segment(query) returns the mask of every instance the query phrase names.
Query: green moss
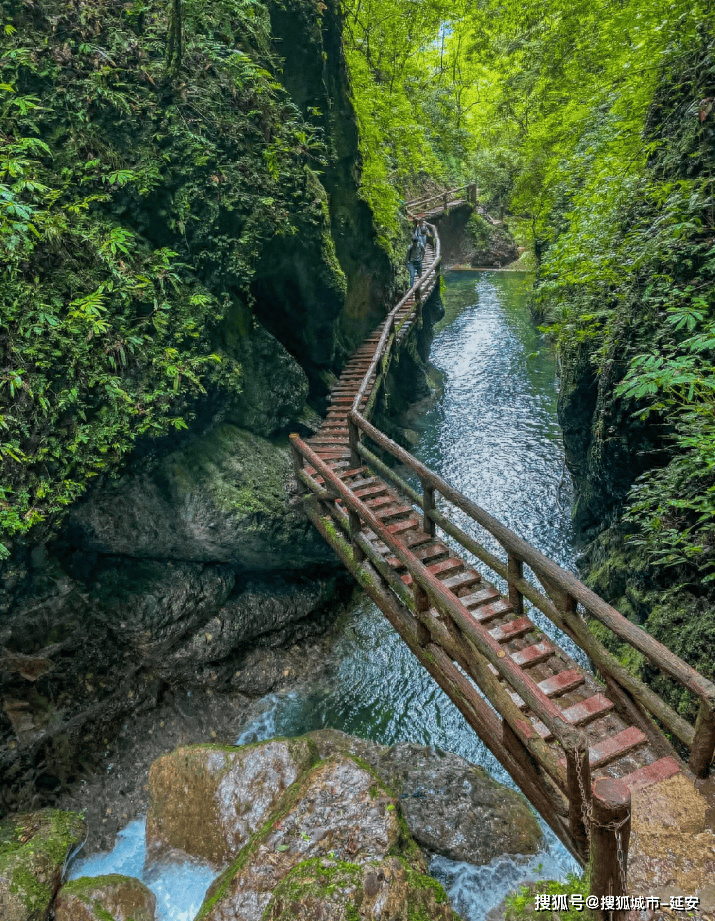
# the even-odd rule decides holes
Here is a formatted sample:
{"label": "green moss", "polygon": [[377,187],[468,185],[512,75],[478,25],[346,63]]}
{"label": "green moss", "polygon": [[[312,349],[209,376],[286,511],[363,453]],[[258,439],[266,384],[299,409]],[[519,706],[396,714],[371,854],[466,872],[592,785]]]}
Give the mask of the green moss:
{"label": "green moss", "polygon": [[[525,886],[520,886],[518,890],[508,895],[505,900],[505,921],[535,921],[539,919],[546,921],[592,921],[593,913],[585,907],[585,900],[589,893],[590,877],[586,872],[583,876],[569,873],[566,882],[548,880],[544,880]],[[569,906],[567,910],[552,911],[547,910],[534,912],[536,894],[566,895]],[[581,895],[585,908],[579,911],[568,900],[571,895]]]}
{"label": "green moss", "polygon": [[[235,355],[252,324],[253,283],[271,246],[311,255],[311,266],[341,307],[346,281],[335,255],[326,196],[315,171],[326,163],[326,148],[277,81],[281,68],[272,48],[267,3],[226,0],[184,4],[184,58],[181,73],[167,73],[165,60],[169,8],[163,0],[142,0],[138,14],[119,4],[69,5],[60,0],[39,0],[31,15],[23,5],[7,4],[0,54],[3,136],[11,138],[7,176],[32,178],[32,182],[0,183],[0,196],[9,206],[0,212],[0,335],[12,343],[0,403],[4,432],[2,488],[7,499],[0,511],[0,539],[58,517],[96,475],[116,469],[139,437],[163,435],[187,424],[196,401],[210,385],[214,402],[240,401],[240,370]],[[231,498],[246,513],[259,511],[249,492]],[[317,5],[300,27],[320,31]],[[60,32],[50,25],[62,17]]]}
{"label": "green moss", "polygon": [[[30,913],[45,911],[54,893],[54,885],[59,883],[60,873],[69,850],[80,841],[84,832],[84,824],[77,814],[55,810],[13,817],[0,825],[0,875],[10,879],[10,892],[18,896]],[[40,882],[38,875],[49,881]]]}
{"label": "green moss", "polygon": [[[337,892],[346,893],[350,901],[345,907],[345,921],[357,921],[364,916],[362,909],[364,896],[363,881],[366,871],[373,869],[378,873],[382,865],[379,860],[360,865],[322,858],[313,858],[298,865],[277,885],[264,916],[272,921],[282,921],[292,916],[293,906],[312,899],[332,901]],[[404,907],[409,921],[434,921],[434,916],[430,911],[431,904],[442,905],[447,904],[447,897],[441,885],[431,877],[416,871],[404,860],[399,861],[406,876],[408,899]]]}
{"label": "green moss", "polygon": [[209,914],[212,909],[228,892],[231,882],[236,875],[250,860],[260,845],[262,840],[269,832],[274,825],[287,815],[290,810],[297,804],[307,788],[310,776],[313,771],[326,762],[320,760],[305,770],[301,775],[287,790],[277,807],[262,826],[254,835],[251,840],[243,849],[236,860],[230,865],[226,869],[214,884],[215,889],[209,899],[205,901],[194,921],[201,921]]}

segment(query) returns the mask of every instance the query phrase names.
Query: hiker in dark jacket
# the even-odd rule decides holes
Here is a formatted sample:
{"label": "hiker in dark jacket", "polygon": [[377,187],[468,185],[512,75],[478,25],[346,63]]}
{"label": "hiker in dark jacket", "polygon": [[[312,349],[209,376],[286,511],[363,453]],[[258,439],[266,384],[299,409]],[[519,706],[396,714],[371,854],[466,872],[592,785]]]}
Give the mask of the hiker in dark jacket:
{"label": "hiker in dark jacket", "polygon": [[418,238],[422,246],[423,254],[427,244],[427,241],[430,235],[430,229],[423,217],[417,225],[413,234],[413,239]]}
{"label": "hiker in dark jacket", "polygon": [[416,276],[422,277],[422,261],[424,253],[424,246],[422,245],[421,238],[415,233],[409,247],[407,254],[407,264],[410,276],[410,288],[414,285]]}

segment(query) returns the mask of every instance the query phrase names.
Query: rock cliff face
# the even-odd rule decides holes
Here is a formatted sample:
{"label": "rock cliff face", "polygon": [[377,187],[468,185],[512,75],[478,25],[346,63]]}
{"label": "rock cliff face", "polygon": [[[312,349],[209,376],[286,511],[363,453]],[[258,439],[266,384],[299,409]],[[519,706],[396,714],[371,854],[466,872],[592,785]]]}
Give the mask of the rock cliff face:
{"label": "rock cliff face", "polygon": [[[127,709],[152,704],[165,684],[210,682],[219,688],[237,682],[234,659],[258,640],[269,645],[288,642],[318,628],[341,594],[336,560],[297,508],[286,433],[313,431],[335,373],[357,340],[383,314],[394,277],[389,260],[377,244],[370,211],[357,196],[360,170],[356,127],[342,54],[338,3],[273,1],[261,7],[271,24],[270,48],[261,53],[285,58],[274,77],[285,85],[279,103],[324,132],[324,164],[317,172],[300,165],[285,179],[308,204],[296,220],[302,229],[293,235],[281,232],[281,202],[256,197],[255,210],[277,226],[246,231],[254,215],[235,215],[236,201],[228,204],[228,170],[251,170],[251,149],[215,136],[216,157],[226,156],[226,168],[201,178],[203,218],[184,227],[177,212],[201,186],[193,174],[177,178],[184,156],[187,171],[204,170],[194,152],[171,149],[163,178],[148,198],[125,196],[115,212],[151,245],[173,246],[211,294],[229,305],[211,333],[215,350],[241,365],[241,390],[213,387],[195,403],[195,421],[187,433],[139,443],[118,479],[102,478],[72,509],[54,538],[39,545],[17,542],[0,572],[0,772],[5,802],[14,806],[33,794],[50,803],[62,784],[56,768],[58,759],[71,764],[91,725],[96,732]],[[64,60],[85,27],[72,6],[57,29],[51,0],[35,6],[31,24],[57,61]],[[241,290],[242,252],[250,243],[255,249],[249,289]],[[207,76],[201,92],[222,94],[222,84]],[[255,170],[279,170],[259,150]],[[176,105],[176,94],[168,89],[158,98],[159,107]],[[131,23],[140,45],[146,22]],[[143,51],[129,67],[149,67]],[[241,209],[253,206],[242,192]]]}

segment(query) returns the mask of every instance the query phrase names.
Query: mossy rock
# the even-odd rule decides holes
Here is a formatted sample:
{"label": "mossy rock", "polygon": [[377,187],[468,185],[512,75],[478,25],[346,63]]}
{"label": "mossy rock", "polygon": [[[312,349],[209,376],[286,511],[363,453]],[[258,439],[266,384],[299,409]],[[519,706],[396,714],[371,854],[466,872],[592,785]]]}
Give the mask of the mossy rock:
{"label": "mossy rock", "polygon": [[341,753],[363,760],[399,798],[409,835],[424,849],[452,860],[481,865],[504,853],[516,856],[536,854],[543,845],[543,833],[525,798],[519,793],[494,780],[483,768],[471,764],[453,753],[410,743],[399,743],[389,748],[333,730],[319,730],[309,734],[322,758]]}
{"label": "mossy rock", "polygon": [[381,862],[370,862],[360,865],[325,859],[315,859],[302,863],[277,886],[263,917],[264,921],[312,921],[316,918],[326,921],[370,921],[387,918],[393,921],[456,921],[457,917],[448,905],[444,890],[435,880],[415,871],[400,858],[390,857]]}
{"label": "mossy rock", "polygon": [[0,824],[0,918],[4,921],[35,921],[46,918],[52,901],[59,887],[66,860],[71,850],[83,840],[87,828],[78,814],[54,810],[17,815]]}
{"label": "mossy rock", "polygon": [[236,858],[249,839],[263,824],[277,807],[284,793],[317,759],[315,748],[307,739],[276,740],[247,747],[224,747],[216,745],[199,745],[179,749],[158,759],[152,765],[149,776],[150,807],[147,818],[146,835],[149,857],[156,860],[174,850],[221,866]]}
{"label": "mossy rock", "polygon": [[198,562],[228,562],[248,570],[298,569],[332,560],[332,553],[309,523],[291,490],[292,476],[288,442],[274,442],[225,422],[164,459],[150,472],[136,472],[106,486],[73,511],[70,521],[69,539],[86,551],[143,558],[187,560]]}
{"label": "mossy rock", "polygon": [[98,877],[84,877],[74,880],[62,887],[56,899],[54,921],[154,921],[155,917],[156,900],[154,895],[142,882],[134,878],[114,874]]}
{"label": "mossy rock", "polygon": [[350,758],[336,758],[317,764],[301,783],[297,784],[287,793],[278,809],[236,860],[211,887],[196,921],[261,921],[276,888],[298,865],[313,859],[325,858],[339,862],[362,864],[402,855],[406,847],[405,834],[400,822],[398,804],[368,767]]}

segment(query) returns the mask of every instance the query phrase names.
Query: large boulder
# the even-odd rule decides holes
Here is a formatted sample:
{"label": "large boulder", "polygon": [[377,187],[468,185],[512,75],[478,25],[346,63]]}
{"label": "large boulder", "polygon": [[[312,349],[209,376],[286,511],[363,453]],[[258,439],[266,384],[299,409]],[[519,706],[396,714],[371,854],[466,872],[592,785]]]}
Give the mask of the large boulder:
{"label": "large boulder", "polygon": [[288,795],[281,808],[237,859],[212,886],[196,921],[261,921],[277,887],[297,865],[317,858],[353,864],[359,867],[368,862],[381,861],[400,845],[402,835],[399,824],[397,803],[371,771],[350,758],[340,758],[320,763]]}
{"label": "large boulder", "polygon": [[536,819],[523,796],[493,779],[483,768],[473,765],[456,755],[436,748],[402,742],[389,748],[351,737],[334,730],[319,730],[309,734],[322,757],[344,752],[367,762],[387,785],[399,795],[403,814],[410,832],[423,848],[451,859],[481,865],[502,854],[527,855],[536,854],[543,844],[543,834]]}
{"label": "large boulder", "polygon": [[224,423],[157,462],[156,467],[129,473],[115,482],[107,483],[71,512],[65,537],[68,543],[85,551],[161,560],[168,559],[208,563],[227,562],[249,571],[294,570],[335,560],[333,554],[302,512],[299,498],[291,492],[291,461],[287,444],[270,441],[232,424]]}
{"label": "large boulder", "polygon": [[58,894],[54,907],[54,921],[154,921],[155,917],[156,899],[153,893],[137,879],[114,874],[100,877],[83,877],[64,885]]}
{"label": "large boulder", "polygon": [[95,603],[94,619],[119,636],[123,643],[143,658],[154,658],[159,651],[163,654],[185,636],[192,633],[208,619],[210,614],[226,602],[235,584],[235,575],[228,565],[208,565],[175,561],[135,560],[116,557],[100,569],[92,584],[91,598]]}
{"label": "large boulder", "polygon": [[335,596],[335,579],[322,580],[310,579],[303,582],[289,582],[279,575],[259,580],[247,580],[241,591],[231,596],[188,642],[176,649],[162,667],[173,672],[181,667],[194,668],[203,664],[220,661],[238,648],[261,636],[264,645],[277,646],[297,641],[303,632],[298,625],[311,615],[325,607]]}
{"label": "large boulder", "polygon": [[0,824],[0,918],[4,921],[34,921],[47,916],[52,901],[59,887],[68,856],[84,838],[86,828],[81,818],[74,813],[49,810],[14,816]]}
{"label": "large boulder", "polygon": [[220,866],[235,858],[250,838],[263,824],[277,806],[284,793],[316,760],[315,749],[306,739],[276,741],[240,748],[203,745],[179,749],[155,761],[150,770],[149,783],[150,806],[146,826],[147,851],[150,859],[160,859],[175,850]]}
{"label": "large boulder", "polygon": [[315,859],[301,864],[276,886],[263,918],[265,921],[352,921],[357,917],[364,921],[429,919],[429,921],[457,921],[457,917],[449,906],[443,889],[434,879],[415,870],[398,857],[389,857],[381,862],[370,862],[360,865],[327,859]]}

